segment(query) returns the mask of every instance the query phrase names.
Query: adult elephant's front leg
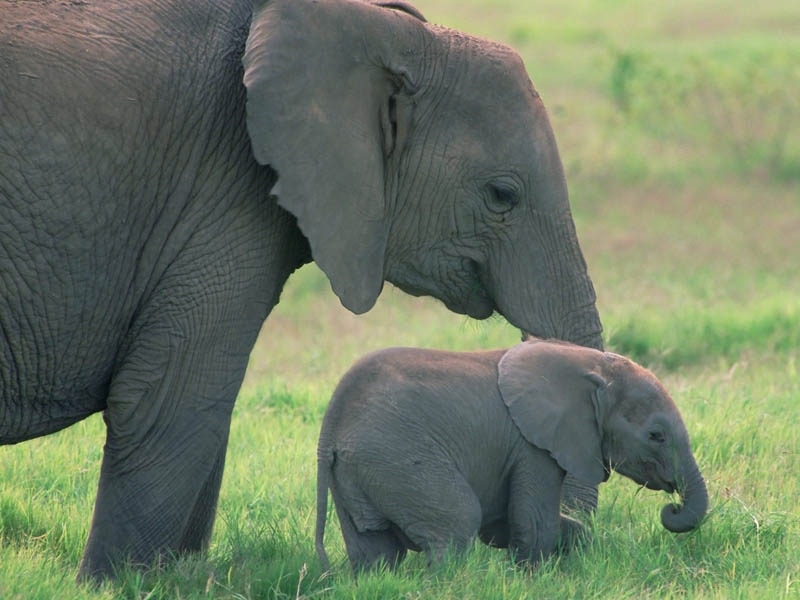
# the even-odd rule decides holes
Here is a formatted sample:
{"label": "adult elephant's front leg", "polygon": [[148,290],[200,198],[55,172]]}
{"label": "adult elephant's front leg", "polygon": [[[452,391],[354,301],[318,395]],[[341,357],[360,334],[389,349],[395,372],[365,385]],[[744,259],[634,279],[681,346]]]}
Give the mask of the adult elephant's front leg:
{"label": "adult elephant's front leg", "polygon": [[113,380],[104,417],[107,425],[107,436],[93,521],[79,576],[99,579],[112,574],[115,564],[122,560],[138,565],[149,565],[159,557],[203,549],[210,537],[220,486],[233,404],[246,367],[248,353],[253,341],[248,335],[235,336],[228,332],[236,329],[231,322],[221,319],[219,327],[194,330],[160,320],[142,326],[125,355]]}

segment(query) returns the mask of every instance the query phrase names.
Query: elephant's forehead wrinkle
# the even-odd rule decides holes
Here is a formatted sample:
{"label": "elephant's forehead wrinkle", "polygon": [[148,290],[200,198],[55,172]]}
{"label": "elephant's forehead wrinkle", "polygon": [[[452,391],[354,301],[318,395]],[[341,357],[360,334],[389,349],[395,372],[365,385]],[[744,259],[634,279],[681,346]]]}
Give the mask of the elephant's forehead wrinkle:
{"label": "elephant's forehead wrinkle", "polygon": [[[523,61],[517,52],[507,45],[498,42],[477,37],[455,30],[437,26],[431,28],[441,33],[437,37],[446,41],[446,45],[437,55],[447,64],[455,64],[458,69],[464,71],[469,70],[470,75],[481,75],[496,83],[508,84],[520,89],[524,89],[534,97],[538,97],[528,77]],[[524,82],[528,85],[520,86],[520,82]],[[495,90],[485,89],[489,93]]]}
{"label": "elephant's forehead wrinkle", "polygon": [[675,419],[675,415],[677,415],[677,410],[669,396],[662,393],[651,392],[642,394],[632,394],[630,403],[628,407],[629,412],[627,413],[633,421],[640,423],[649,422],[654,425],[670,426]]}
{"label": "elephant's forehead wrinkle", "polygon": [[[539,120],[547,121],[546,114],[519,55],[507,46],[468,35],[441,27],[445,44],[434,53],[428,83],[435,82],[417,108],[422,114],[429,115],[434,126],[448,118],[452,126],[442,129],[451,133],[458,131],[460,143],[471,138],[475,141],[473,149],[459,145],[459,154],[472,154],[484,162],[492,160],[522,173],[529,171],[537,149],[534,136]],[[502,140],[502,144],[486,145],[486,140]],[[487,119],[487,105],[492,107],[492,117]],[[469,136],[465,130],[472,130]]]}

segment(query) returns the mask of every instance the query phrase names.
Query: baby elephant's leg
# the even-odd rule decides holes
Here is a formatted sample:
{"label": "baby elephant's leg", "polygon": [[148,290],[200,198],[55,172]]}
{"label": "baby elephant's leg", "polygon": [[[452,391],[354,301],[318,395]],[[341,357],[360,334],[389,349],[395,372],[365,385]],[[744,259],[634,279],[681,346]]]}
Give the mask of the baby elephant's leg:
{"label": "baby elephant's leg", "polygon": [[423,487],[418,488],[417,509],[414,513],[404,513],[396,517],[398,526],[412,543],[425,551],[428,559],[428,564],[432,566],[440,564],[448,551],[463,552],[475,538],[481,525],[482,509],[479,501],[474,492],[460,474],[446,471],[427,481]]}
{"label": "baby elephant's leg", "polygon": [[392,569],[403,560],[407,552],[406,542],[397,533],[390,522],[361,490],[360,486],[353,482],[350,465],[342,465],[337,469],[335,485],[330,486],[348,556],[351,567],[355,573],[373,568],[382,562]]}
{"label": "baby elephant's leg", "polygon": [[372,569],[382,563],[393,569],[403,560],[407,552],[406,546],[391,528],[377,531],[369,531],[359,532],[348,515],[339,514],[339,518],[347,552],[351,567],[354,573]]}
{"label": "baby elephant's leg", "polygon": [[581,522],[563,514],[562,513],[560,522],[559,549],[562,551],[568,551],[573,548],[581,546],[588,540],[589,534]]}
{"label": "baby elephant's leg", "polygon": [[557,550],[564,526],[569,537],[573,534],[573,521],[565,525],[560,512],[560,499],[562,482],[564,473],[553,459],[544,451],[531,447],[529,454],[517,463],[512,471],[509,489],[508,519],[509,523],[509,551],[517,562],[534,564],[551,555]]}
{"label": "baby elephant's leg", "polygon": [[476,535],[481,523],[482,513],[480,503],[465,479],[446,456],[434,456],[427,449],[421,457],[406,456],[402,461],[370,461],[371,456],[361,457],[359,462],[350,464],[340,461],[334,467],[336,481],[332,488],[351,564],[359,568],[370,567],[382,558],[390,565],[396,564],[404,557],[406,549],[425,550],[430,563],[439,562],[448,548],[464,549]]}

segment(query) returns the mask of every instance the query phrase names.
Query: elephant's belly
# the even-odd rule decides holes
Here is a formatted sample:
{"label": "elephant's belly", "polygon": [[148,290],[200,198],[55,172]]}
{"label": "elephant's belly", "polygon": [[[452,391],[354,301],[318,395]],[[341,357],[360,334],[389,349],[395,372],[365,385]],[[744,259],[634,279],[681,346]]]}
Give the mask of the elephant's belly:
{"label": "elephant's belly", "polygon": [[56,432],[69,426],[105,408],[107,383],[94,382],[78,385],[78,389],[52,384],[23,396],[4,394],[2,398],[2,410],[0,414],[0,445],[11,444]]}
{"label": "elephant's belly", "polygon": [[0,444],[11,444],[56,432],[104,409],[115,353],[102,346],[94,345],[87,349],[79,344],[60,344],[51,339],[44,339],[42,343],[23,344],[24,338],[18,338],[14,344],[0,336],[0,394]]}
{"label": "elephant's belly", "polygon": [[75,409],[71,411],[63,410],[53,414],[45,414],[34,411],[11,411],[8,415],[4,410],[3,421],[0,425],[0,445],[12,444],[54,433],[79,421],[103,409],[102,407],[91,410],[83,410]]}

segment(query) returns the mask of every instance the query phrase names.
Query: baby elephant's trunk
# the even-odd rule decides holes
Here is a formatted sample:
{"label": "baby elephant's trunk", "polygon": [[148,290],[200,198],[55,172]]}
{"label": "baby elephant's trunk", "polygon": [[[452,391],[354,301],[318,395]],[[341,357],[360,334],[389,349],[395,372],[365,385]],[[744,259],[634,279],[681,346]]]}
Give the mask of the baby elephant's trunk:
{"label": "baby elephant's trunk", "polygon": [[691,462],[685,473],[682,484],[679,490],[682,504],[668,504],[662,509],[661,516],[662,525],[668,530],[677,533],[685,532],[695,529],[704,517],[708,508],[708,494],[705,482],[694,459],[691,457]]}

